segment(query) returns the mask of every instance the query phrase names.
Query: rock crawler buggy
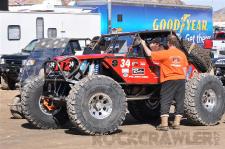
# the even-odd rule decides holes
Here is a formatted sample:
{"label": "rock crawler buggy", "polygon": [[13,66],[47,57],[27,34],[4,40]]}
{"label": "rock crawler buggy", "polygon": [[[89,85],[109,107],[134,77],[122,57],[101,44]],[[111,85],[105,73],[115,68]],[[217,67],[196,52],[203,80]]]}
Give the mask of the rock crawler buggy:
{"label": "rock crawler buggy", "polygon": [[[45,80],[38,77],[24,87],[22,93],[22,106],[23,112],[27,120],[36,127],[45,129],[50,128],[58,128],[67,122],[68,118],[77,129],[86,134],[96,135],[103,134],[109,134],[115,132],[124,121],[128,108],[131,114],[137,119],[141,121],[146,121],[150,119],[159,117],[159,92],[160,90],[158,62],[153,62],[150,58],[146,56],[144,51],[137,41],[135,37],[138,36],[147,41],[159,36],[165,44],[166,38],[169,34],[176,34],[170,31],[147,31],[145,32],[124,33],[120,34],[102,35],[96,42],[92,50],[100,50],[102,54],[95,54],[76,56],[65,56],[57,57],[52,60],[45,63]],[[186,41],[180,41],[180,47],[188,57],[189,65],[187,76],[185,104],[185,114],[194,124],[201,125],[214,125],[220,120],[224,112],[224,92],[221,81],[215,77],[208,74],[211,68],[211,63],[209,53],[204,52],[201,48]]]}

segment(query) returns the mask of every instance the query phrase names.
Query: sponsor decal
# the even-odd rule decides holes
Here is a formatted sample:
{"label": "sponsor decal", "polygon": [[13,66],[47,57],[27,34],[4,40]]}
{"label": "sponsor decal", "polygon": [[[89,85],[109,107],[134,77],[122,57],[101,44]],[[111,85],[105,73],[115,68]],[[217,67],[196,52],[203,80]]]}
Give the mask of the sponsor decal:
{"label": "sponsor decal", "polygon": [[132,68],[132,74],[135,75],[144,75],[145,73],[145,69],[143,68]]}
{"label": "sponsor decal", "polygon": [[132,66],[135,67],[133,66],[138,66],[138,62],[132,62]]}
{"label": "sponsor decal", "polygon": [[124,77],[128,77],[129,73],[129,69],[122,69],[122,73]]}
{"label": "sponsor decal", "polygon": [[184,14],[181,19],[163,19],[159,20],[158,18],[155,19],[153,23],[153,29],[156,30],[165,30],[165,29],[169,30],[173,30],[177,31],[181,33],[185,30],[190,31],[207,31],[208,26],[208,22],[207,20],[203,20],[189,19],[191,18],[191,14]]}
{"label": "sponsor decal", "polygon": [[[133,76],[135,75],[131,76],[129,76],[129,78],[133,78],[137,79],[141,78],[142,79],[148,79],[150,77],[148,76],[137,75]],[[156,76],[156,78],[157,78],[157,77]]]}
{"label": "sponsor decal", "polygon": [[141,62],[140,64],[141,66],[145,66],[147,64],[145,62]]}
{"label": "sponsor decal", "polygon": [[112,60],[112,66],[116,67],[118,65],[118,61],[116,60]]}

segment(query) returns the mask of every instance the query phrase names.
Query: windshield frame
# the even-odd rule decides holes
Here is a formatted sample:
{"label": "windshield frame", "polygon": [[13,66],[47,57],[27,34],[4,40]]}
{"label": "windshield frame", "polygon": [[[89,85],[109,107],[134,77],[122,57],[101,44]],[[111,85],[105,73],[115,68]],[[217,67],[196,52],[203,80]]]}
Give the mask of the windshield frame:
{"label": "windshield frame", "polygon": [[[107,54],[127,54],[129,51],[129,47],[131,47],[134,39],[134,34],[112,34],[110,35],[103,35],[96,41],[91,41],[93,42],[92,49],[93,51],[97,51],[99,50],[104,53]],[[129,41],[128,43],[128,39],[129,39],[130,39]],[[126,38],[127,38],[127,39],[123,39]]]}

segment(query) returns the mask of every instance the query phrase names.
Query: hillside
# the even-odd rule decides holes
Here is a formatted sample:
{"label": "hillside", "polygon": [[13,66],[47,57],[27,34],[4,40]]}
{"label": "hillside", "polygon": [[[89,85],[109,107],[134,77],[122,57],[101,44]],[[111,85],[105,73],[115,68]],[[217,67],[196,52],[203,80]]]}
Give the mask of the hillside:
{"label": "hillside", "polygon": [[40,4],[45,0],[9,0],[9,5],[20,5],[20,4],[22,5],[27,4],[25,5],[32,4]]}
{"label": "hillside", "polygon": [[[173,4],[180,5],[184,3],[180,1],[182,0],[120,0],[123,1],[134,1],[138,2],[137,1],[141,2],[146,1],[144,2],[149,2],[161,4]],[[39,4],[43,2],[44,1],[46,0],[9,0],[9,5],[16,5],[23,4],[21,5],[30,4]],[[53,0],[56,2],[62,1],[64,3],[70,1],[83,1],[81,0]],[[98,0],[100,1],[102,0]],[[111,0],[113,1],[115,0],[113,0]],[[117,1],[119,0],[116,0]]]}
{"label": "hillside", "polygon": [[[180,0],[111,0],[114,1],[130,1],[141,2],[145,2],[161,4],[172,4],[181,5],[185,5],[185,3]],[[42,2],[47,0],[9,0],[9,5],[20,5],[35,4],[39,4],[44,3]],[[225,8],[222,9],[215,12],[214,13],[213,17],[215,22],[221,22],[221,21],[225,22]],[[86,1],[84,0],[51,0],[56,2],[58,3],[62,2],[63,4],[67,3],[71,1]],[[100,1],[102,0],[98,0]]]}
{"label": "hillside", "polygon": [[219,10],[215,12],[214,13],[214,21],[217,22],[225,22],[225,8]]}

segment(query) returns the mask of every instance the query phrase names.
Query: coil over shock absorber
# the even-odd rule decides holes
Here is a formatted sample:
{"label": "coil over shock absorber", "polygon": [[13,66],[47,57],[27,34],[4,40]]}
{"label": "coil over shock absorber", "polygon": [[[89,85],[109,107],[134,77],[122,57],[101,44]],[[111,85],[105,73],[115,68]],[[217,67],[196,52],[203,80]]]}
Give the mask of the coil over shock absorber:
{"label": "coil over shock absorber", "polygon": [[96,61],[95,64],[94,69],[94,73],[95,75],[99,74],[100,66],[99,61]]}
{"label": "coil over shock absorber", "polygon": [[99,74],[100,66],[99,62],[97,61],[93,61],[89,66],[89,70],[88,75],[95,75]]}

